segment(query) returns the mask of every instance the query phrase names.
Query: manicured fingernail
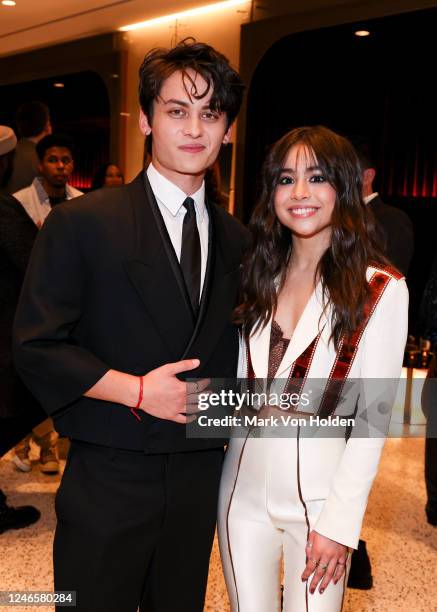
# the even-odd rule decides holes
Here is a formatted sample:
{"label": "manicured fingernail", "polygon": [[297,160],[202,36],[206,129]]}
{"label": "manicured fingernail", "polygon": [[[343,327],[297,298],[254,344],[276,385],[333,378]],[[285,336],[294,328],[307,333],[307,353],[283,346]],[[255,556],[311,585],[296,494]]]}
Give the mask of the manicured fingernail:
{"label": "manicured fingernail", "polygon": [[301,577],[302,582],[305,582],[305,578],[303,577]]}
{"label": "manicured fingernail", "polygon": [[321,589],[320,590],[320,594],[323,594],[324,590],[323,588]]}
{"label": "manicured fingernail", "polygon": [[315,589],[310,589],[310,593],[313,594],[314,594]]}

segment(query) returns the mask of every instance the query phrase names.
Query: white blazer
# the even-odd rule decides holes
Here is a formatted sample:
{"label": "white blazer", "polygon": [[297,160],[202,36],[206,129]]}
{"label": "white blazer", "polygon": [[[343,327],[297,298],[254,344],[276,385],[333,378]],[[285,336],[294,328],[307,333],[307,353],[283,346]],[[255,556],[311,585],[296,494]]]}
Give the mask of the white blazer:
{"label": "white blazer", "polygon": [[[375,477],[385,439],[383,435],[356,437],[357,432],[353,430],[347,442],[345,437],[301,437],[300,442],[300,483],[304,501],[324,500],[323,508],[314,527],[317,532],[349,547],[356,548],[371,486]],[[351,391],[346,401],[341,404],[335,414],[350,415],[358,401],[358,413],[363,415],[383,387],[389,404],[394,402],[396,387],[393,383],[400,377],[408,327],[408,291],[404,279],[399,279],[389,270],[377,270],[387,276],[389,281],[367,324],[358,346],[347,380],[358,379],[380,379],[381,385],[371,383],[365,394]],[[275,377],[275,392],[279,392],[285,384],[293,364],[323,328],[309,367],[307,384],[316,379],[326,380],[329,376],[337,354],[330,337],[331,331],[329,307],[323,315],[322,289],[320,282],[312,295],[297,325]],[[271,327],[271,320],[264,328],[251,336],[249,341],[252,366],[256,379],[267,378]],[[226,490],[231,490],[237,473],[236,462],[244,440],[235,438],[230,441],[223,474],[222,496],[227,497]],[[247,349],[243,340],[240,346],[239,377],[245,378],[248,372]],[[377,269],[369,267],[367,271],[368,281]]]}

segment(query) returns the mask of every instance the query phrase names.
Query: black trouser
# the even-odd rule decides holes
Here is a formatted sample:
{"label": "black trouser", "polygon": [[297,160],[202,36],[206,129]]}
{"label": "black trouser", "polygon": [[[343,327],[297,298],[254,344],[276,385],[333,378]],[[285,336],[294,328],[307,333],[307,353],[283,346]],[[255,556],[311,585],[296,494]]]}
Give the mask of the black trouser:
{"label": "black trouser", "polygon": [[146,455],[140,452],[124,451],[72,441],[65,472],[56,499],[57,524],[54,545],[55,590],[77,591],[77,612],[136,612],[141,601],[141,612],[202,612],[207,582],[209,558],[214,535],[218,492],[224,449],[174,454]]}

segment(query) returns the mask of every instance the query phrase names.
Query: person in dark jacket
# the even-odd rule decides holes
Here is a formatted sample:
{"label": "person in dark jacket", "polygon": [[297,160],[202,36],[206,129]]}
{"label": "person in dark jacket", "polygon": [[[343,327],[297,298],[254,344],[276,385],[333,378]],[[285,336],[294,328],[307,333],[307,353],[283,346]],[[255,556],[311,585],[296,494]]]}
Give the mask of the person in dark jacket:
{"label": "person in dark jacket", "polygon": [[375,160],[369,143],[365,139],[351,138],[358,154],[363,170],[363,196],[366,203],[371,209],[375,219],[377,229],[380,233],[383,249],[386,256],[394,266],[407,277],[414,250],[414,233],[411,220],[405,212],[391,205],[384,203],[379,194],[375,191],[373,186],[377,173]]}
{"label": "person in dark jacket", "polygon": [[[6,192],[5,186],[11,173],[13,155],[17,140],[13,130],[5,126],[0,126],[0,311],[0,457],[13,447],[31,428],[45,418],[44,413],[18,377],[12,363],[11,334],[13,319],[25,271],[37,230],[33,223],[18,202]],[[9,507],[4,493],[0,488],[0,534],[9,529],[16,529],[36,523],[40,516],[39,511],[32,506]]]}
{"label": "person in dark jacket", "polygon": [[45,104],[39,101],[32,101],[23,103],[18,109],[16,115],[16,124],[20,138],[15,149],[13,166],[11,175],[6,184],[6,190],[11,194],[29,186],[38,174],[38,166],[39,162],[36,150],[36,146],[40,140],[52,132],[49,110]]}
{"label": "person in dark jacket", "polygon": [[425,444],[425,479],[427,494],[427,501],[425,509],[428,523],[437,527],[437,356],[437,253],[436,253],[429,277],[425,288],[421,304],[418,323],[418,332],[422,338],[429,341],[434,354],[422,392],[422,407],[427,420]]}
{"label": "person in dark jacket", "polygon": [[425,287],[420,307],[417,327],[417,331],[420,337],[430,341],[432,349],[435,351],[437,348],[437,253],[436,251],[430,274]]}
{"label": "person in dark jacket", "polygon": [[[240,107],[243,89],[240,79],[225,57],[206,44],[184,41],[172,49],[155,49],[147,54],[140,69],[140,130],[152,143],[152,163],[126,186],[98,190],[54,208],[38,234],[17,311],[15,330],[15,358],[20,374],[52,417],[60,434],[72,438],[70,452],[56,502],[58,520],[54,544],[55,590],[77,592],[77,612],[136,612],[139,605],[148,612],[202,612],[215,527],[218,493],[223,457],[224,440],[187,437],[184,425],[192,419],[198,396],[212,378],[235,378],[239,346],[237,329],[230,319],[237,300],[241,262],[248,240],[247,229],[205,196],[204,174],[216,159],[222,144],[229,141],[231,127]],[[194,377],[201,382],[185,382]]]}
{"label": "person in dark jacket", "polygon": [[[361,163],[363,174],[363,197],[366,204],[371,208],[376,224],[376,229],[379,233],[384,253],[390,261],[403,275],[407,276],[414,249],[414,233],[411,221],[405,212],[393,206],[385,204],[379,194],[375,191],[373,186],[377,171],[375,159],[369,142],[366,138],[355,136],[351,140],[356,150]],[[373,578],[371,572],[371,565],[364,540],[360,540],[358,548],[352,555],[350,572],[348,579],[348,587],[366,590],[373,587]]]}
{"label": "person in dark jacket", "polygon": [[427,494],[427,501],[425,511],[428,523],[437,528],[437,358],[435,354],[429,368],[427,377],[422,390],[422,408],[427,420],[425,446],[425,479]]}

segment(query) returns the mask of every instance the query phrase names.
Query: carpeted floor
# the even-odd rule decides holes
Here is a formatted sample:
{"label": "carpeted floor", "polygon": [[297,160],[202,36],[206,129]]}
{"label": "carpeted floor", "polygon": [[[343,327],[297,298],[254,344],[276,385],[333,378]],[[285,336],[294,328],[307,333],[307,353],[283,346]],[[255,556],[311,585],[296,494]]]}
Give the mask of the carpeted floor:
{"label": "carpeted floor", "polygon": [[[372,491],[362,536],[366,540],[373,567],[374,588],[367,592],[348,590],[343,612],[437,612],[437,596],[435,589],[437,578],[437,528],[430,527],[426,522],[424,513],[425,493],[423,478],[423,439],[392,439],[387,442],[379,474]],[[6,455],[0,462],[0,484],[8,496],[8,502],[12,505],[33,504],[41,510],[42,518],[38,523],[24,530],[6,532],[0,536],[0,590],[52,590],[51,548],[55,523],[53,501],[60,478],[41,475],[36,465],[30,474],[18,473]],[[205,612],[229,612],[229,608],[216,544],[212,556]],[[42,612],[53,612],[53,607],[14,607],[10,610],[38,610]]]}

